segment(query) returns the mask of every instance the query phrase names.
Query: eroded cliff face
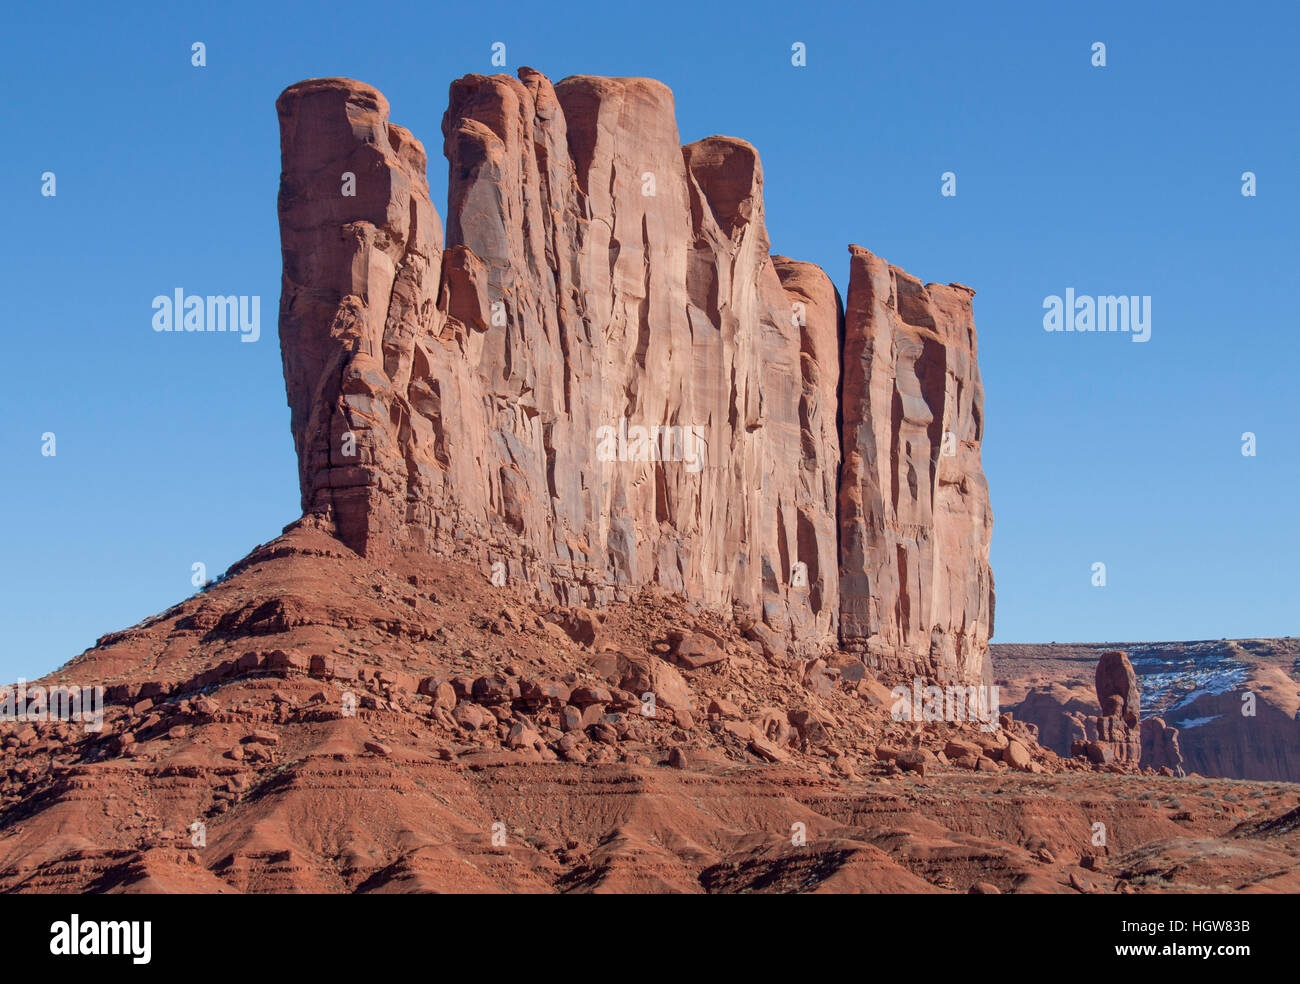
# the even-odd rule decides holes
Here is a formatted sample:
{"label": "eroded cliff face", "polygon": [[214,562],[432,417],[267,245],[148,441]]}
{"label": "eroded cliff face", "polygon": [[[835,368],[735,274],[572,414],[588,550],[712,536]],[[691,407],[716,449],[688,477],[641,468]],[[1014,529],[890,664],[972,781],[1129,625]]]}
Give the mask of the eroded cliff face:
{"label": "eroded cliff face", "polygon": [[840,486],[841,636],[846,648],[866,652],[869,664],[937,678],[989,681],[987,644],[993,629],[993,582],[987,554],[993,518],[979,456],[983,432],[983,392],[977,365],[971,289],[958,284],[925,284],[858,246],[852,246],[843,358],[843,467]]}
{"label": "eroded cliff face", "polygon": [[375,89],[346,79],[313,80],[290,87],[279,99],[283,163],[280,209],[284,259],[281,340],[305,510],[357,552],[380,559],[394,551],[467,556],[564,604],[601,605],[651,586],[764,622],[798,652],[821,652],[843,640],[882,668],[976,681],[986,675],[992,603],[987,490],[979,463],[982,406],[968,288],[924,285],[855,247],[847,319],[831,280],[816,266],[770,254],[758,153],[742,140],[718,136],[680,146],[671,91],[654,80],[574,77],[557,84],[523,68],[517,78],[468,76],[453,83],[442,129],[449,173],[446,249],[428,190],[424,147],[388,120],[388,104]]}

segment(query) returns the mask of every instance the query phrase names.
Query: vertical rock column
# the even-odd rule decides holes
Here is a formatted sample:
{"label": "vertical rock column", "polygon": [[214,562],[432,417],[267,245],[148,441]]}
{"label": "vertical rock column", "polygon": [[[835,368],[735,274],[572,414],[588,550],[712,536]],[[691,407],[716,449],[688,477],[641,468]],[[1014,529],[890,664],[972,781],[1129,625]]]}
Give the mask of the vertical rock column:
{"label": "vertical rock column", "polygon": [[1087,739],[1072,743],[1071,756],[1085,757],[1095,765],[1118,765],[1134,769],[1138,767],[1142,757],[1142,730],[1140,724],[1140,693],[1135,672],[1126,654],[1121,651],[1109,651],[1102,655],[1095,670],[1095,691],[1102,714],[1086,721]]}
{"label": "vertical rock column", "polygon": [[839,492],[841,641],[845,648],[865,653],[868,663],[888,672],[947,680],[988,681],[987,643],[993,628],[993,587],[988,555],[992,518],[980,457],[983,422],[983,394],[977,364],[970,289],[960,285],[925,284],[858,246],[852,246],[849,292],[846,304],[842,396],[842,472]]}
{"label": "vertical rock column", "polygon": [[388,122],[388,103],[374,88],[346,79],[317,79],[290,86],[277,101],[281,130],[282,172],[278,204],[284,265],[279,326],[292,430],[298,455],[303,512],[330,518],[340,539],[361,553],[373,552],[404,526],[410,414],[403,395],[410,380],[414,338],[435,332],[440,320],[435,304],[442,245],[442,226],[428,198],[425,150],[409,132]]}

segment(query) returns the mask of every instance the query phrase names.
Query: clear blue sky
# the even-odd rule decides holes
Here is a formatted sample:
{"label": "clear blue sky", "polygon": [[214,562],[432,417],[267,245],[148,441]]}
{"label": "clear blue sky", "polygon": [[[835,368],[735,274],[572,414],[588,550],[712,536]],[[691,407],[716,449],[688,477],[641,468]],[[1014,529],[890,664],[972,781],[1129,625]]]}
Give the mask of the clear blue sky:
{"label": "clear blue sky", "polygon": [[[451,79],[489,71],[492,42],[506,42],[509,72],[525,64],[549,74],[652,75],[673,87],[683,142],[717,132],[748,138],[762,152],[773,250],[821,264],[844,291],[852,241],[927,280],[973,285],[988,419],[983,459],[992,488],[998,641],[1162,640],[1296,634],[1300,547],[1297,294],[1300,152],[1295,65],[1300,17],[1294,4],[1212,3],[970,4],[752,3],[733,15],[706,4],[276,4],[132,5],[7,3],[0,19],[4,207],[6,460],[0,502],[7,521],[0,581],[0,679],[38,676],[115,631],[190,595],[194,561],[215,575],[298,516],[296,471],[274,322],[281,274],[275,204],[279,166],[275,97],[302,77],[346,75],[374,84],[431,152],[431,184],[441,211],[446,190],[439,124]],[[263,339],[154,333],[150,300],[174,289],[262,296]],[[1042,299],[1072,286],[1080,293],[1151,295],[1154,331],[1145,345],[1120,335],[1049,335],[1042,330]],[[940,173],[957,173],[957,198],[940,197]],[[56,172],[57,197],[40,196],[42,172]],[[1092,42],[1107,44],[1107,67],[1091,67]],[[1242,432],[1257,433],[1258,456],[1240,454]],[[1090,585],[1093,562],[1107,563],[1107,587]],[[1241,196],[1245,170],[1257,173],[1258,197]],[[794,41],[807,44],[807,67],[789,64]],[[191,67],[192,42],[206,44],[207,67]],[[57,456],[40,455],[44,432],[56,433]]]}

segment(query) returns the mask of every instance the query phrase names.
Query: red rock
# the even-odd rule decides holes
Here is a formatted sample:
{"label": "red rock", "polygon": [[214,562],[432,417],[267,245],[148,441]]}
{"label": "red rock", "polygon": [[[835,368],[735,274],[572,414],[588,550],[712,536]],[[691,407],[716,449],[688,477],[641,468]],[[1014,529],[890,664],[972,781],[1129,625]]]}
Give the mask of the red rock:
{"label": "red rock", "polygon": [[609,705],[611,710],[618,711],[625,711],[642,706],[639,698],[628,691],[620,688],[610,688],[611,697]]}
{"label": "red rock", "polygon": [[434,686],[430,695],[433,699],[432,705],[434,710],[452,711],[457,705],[457,698],[454,690],[446,681],[441,681]]}
{"label": "red rock", "polygon": [[759,735],[757,729],[749,722],[737,720],[723,720],[715,723],[715,727],[720,727],[721,732],[728,734],[742,742],[747,742]]}
{"label": "red rock", "polygon": [[569,698],[570,703],[582,707],[595,704],[605,705],[611,703],[612,695],[609,690],[596,686],[580,686],[572,691]]}
{"label": "red rock", "polygon": [[[1170,767],[1181,756],[1183,771],[1227,778],[1300,781],[1300,734],[1293,669],[1300,657],[1300,642],[1293,638],[1141,643],[1147,673],[1170,672],[1174,687],[1160,696],[1165,729],[1147,725],[1151,717],[1141,720],[1141,766]],[[1109,646],[1082,644],[992,646],[996,659],[1016,675],[1024,676],[1028,666],[1042,672],[1051,692],[1084,697],[1079,733],[1070,735],[1070,740],[1087,736],[1082,727],[1089,715],[1097,715],[1092,679],[1085,690],[1076,679],[1078,658],[1089,656],[1095,661]],[[1054,708],[1045,700],[1039,709],[1043,743],[1066,755],[1070,744],[1055,742],[1053,719],[1075,718],[1075,705]],[[1203,670],[1219,675],[1229,670],[1239,682],[1232,690],[1214,694],[1194,685]],[[1177,719],[1197,721],[1196,726],[1179,728],[1177,755],[1171,746],[1159,747],[1170,739],[1168,709],[1172,704],[1178,707]],[[1243,714],[1242,698],[1249,691],[1253,695],[1255,715]],[[1142,714],[1149,714],[1146,695],[1142,695]],[[1092,737],[1097,737],[1094,719]]]}
{"label": "red rock", "polygon": [[334,660],[330,657],[319,655],[314,655],[310,658],[309,669],[311,675],[324,678],[329,678],[333,676],[333,672]]}
{"label": "red rock", "polygon": [[1095,682],[1098,701],[1104,708],[1111,697],[1117,697],[1121,700],[1118,712],[1130,727],[1138,723],[1140,712],[1140,693],[1135,672],[1125,652],[1115,650],[1104,653],[1098,663],[1095,672]]}
{"label": "red rock", "polygon": [[806,707],[788,711],[789,724],[796,729],[801,740],[806,744],[816,744],[826,740],[835,726],[835,720],[826,712],[814,707]]}
{"label": "red rock", "polygon": [[460,703],[452,712],[452,718],[463,728],[470,731],[480,730],[489,726],[495,719],[489,712],[475,704],[469,703]]}
{"label": "red rock", "polygon": [[686,669],[697,670],[724,661],[728,658],[726,653],[713,638],[697,632],[679,632],[674,634],[670,640],[672,646],[671,655],[673,660]]}
{"label": "red rock", "polygon": [[769,762],[785,762],[789,760],[789,754],[772,742],[762,737],[754,736],[750,741],[748,747],[751,752]]}
{"label": "red rock", "polygon": [[273,757],[269,747],[259,743],[250,743],[243,746],[244,759],[252,761],[268,761]]}
{"label": "red rock", "polygon": [[979,683],[991,674],[986,647],[993,628],[993,582],[988,560],[992,518],[980,457],[983,428],[983,400],[971,307],[973,291],[960,285],[925,284],[854,245],[845,318],[842,412],[843,467],[839,489],[841,640],[845,648],[863,652],[869,666],[920,676]]}
{"label": "red rock", "polygon": [[584,608],[574,608],[565,613],[560,623],[561,627],[573,641],[588,647],[595,647],[600,637],[600,621],[597,614]]}
{"label": "red rock", "polygon": [[377,678],[380,683],[391,690],[396,690],[411,693],[417,692],[420,680],[414,675],[393,670],[383,669],[377,673]]}
{"label": "red rock", "polygon": [[767,738],[780,746],[790,745],[794,732],[789,723],[787,714],[778,708],[773,707],[761,708],[756,714],[750,717],[751,723]]}
{"label": "red rock", "polygon": [[1113,762],[1126,769],[1138,769],[1141,758],[1142,746],[1139,722],[1140,712],[1140,694],[1135,672],[1126,654],[1121,651],[1114,650],[1104,653],[1098,662],[1095,673],[1096,695],[1102,714],[1090,722],[1088,756],[1094,764],[1109,765]]}
{"label": "red rock", "polygon": [[944,751],[949,758],[954,760],[964,757],[978,757],[981,753],[981,749],[978,744],[960,739],[951,739],[945,744]]}
{"label": "red rock", "polygon": [[744,718],[744,714],[739,707],[732,702],[723,698],[719,698],[711,701],[708,708],[708,712],[711,716],[715,715],[722,718],[739,720]]}
{"label": "red rock", "polygon": [[276,733],[263,730],[254,731],[243,739],[246,745],[255,744],[274,746],[279,744],[280,738]]}
{"label": "red rock", "polygon": [[1160,717],[1152,717],[1140,721],[1141,756],[1140,760],[1144,765],[1176,775],[1184,774],[1184,762],[1179,739],[1179,729],[1170,726]]}
{"label": "red rock", "polygon": [[266,662],[267,668],[271,670],[299,672],[307,672],[310,668],[310,660],[300,653],[277,650],[268,654]]}
{"label": "red rock", "polygon": [[894,757],[895,764],[904,771],[914,772],[922,776],[926,775],[928,771],[932,770],[935,764],[934,756],[925,749],[915,749],[901,752]]}
{"label": "red rock", "polygon": [[774,631],[764,624],[751,621],[745,628],[745,635],[758,644],[765,658],[772,662],[781,663],[785,661],[787,654],[787,647],[784,642]]}
{"label": "red rock", "polygon": [[688,712],[693,704],[691,688],[677,670],[663,660],[651,657],[627,657],[624,661],[625,668],[620,677],[619,685],[641,700],[647,692],[654,695],[656,711],[661,708],[673,712]]}
{"label": "red rock", "polygon": [[380,756],[386,757],[391,755],[391,750],[390,746],[375,740],[366,740],[363,745],[364,750]]}
{"label": "red rock", "polygon": [[1094,741],[1087,743],[1085,751],[1086,756],[1093,765],[1111,765],[1115,760],[1115,753],[1111,742]]}
{"label": "red rock", "polygon": [[1022,771],[1029,771],[1032,760],[1029,752],[1019,741],[1012,739],[1003,751],[1002,759],[1012,768]]}
{"label": "red rock", "polygon": [[[389,120],[387,100],[370,86],[342,78],[294,84],[279,97],[282,167],[280,218],[285,263],[280,332],[304,512],[357,552],[380,560],[398,550],[476,553],[482,566],[528,581],[569,608],[563,626],[581,645],[598,646],[599,617],[586,610],[650,584],[747,615],[766,655],[826,648],[843,622],[845,641],[867,648],[875,664],[894,645],[905,654],[898,665],[927,663],[934,625],[938,670],[980,679],[991,622],[987,496],[979,463],[982,403],[967,289],[921,284],[857,250],[850,292],[844,406],[839,406],[840,306],[829,277],[813,265],[770,255],[759,154],[741,139],[713,137],[680,147],[671,92],[653,80],[573,77],[556,86],[530,69],[517,79],[470,75],[453,83],[442,132],[450,169],[447,249],[429,195],[424,147]],[[629,460],[628,428],[673,426],[664,461]],[[725,657],[687,647],[677,661],[694,669]],[[940,455],[933,419],[953,430],[955,456]],[[336,184],[344,171],[358,175],[356,197],[340,196]],[[908,449],[896,469],[875,447]],[[852,453],[839,486],[841,440]]]}
{"label": "red rock", "polygon": [[512,750],[527,749],[536,749],[543,744],[540,737],[536,731],[522,723],[516,723],[510,730],[506,740],[506,746]]}
{"label": "red rock", "polygon": [[494,676],[492,677],[480,677],[474,680],[471,689],[471,696],[474,701],[490,704],[497,704],[507,702],[521,696],[518,681],[514,678]]}

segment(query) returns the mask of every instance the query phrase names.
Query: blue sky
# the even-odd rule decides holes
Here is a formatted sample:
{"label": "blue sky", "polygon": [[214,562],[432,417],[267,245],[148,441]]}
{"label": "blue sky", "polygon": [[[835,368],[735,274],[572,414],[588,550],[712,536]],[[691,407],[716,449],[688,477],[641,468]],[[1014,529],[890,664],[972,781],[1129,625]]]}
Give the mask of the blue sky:
{"label": "blue sky", "polygon": [[[657,77],[674,89],[683,143],[717,132],[748,138],[762,153],[773,251],[822,264],[843,292],[853,241],[926,280],[973,285],[987,420],[984,456],[995,516],[992,558],[998,588],[997,641],[1165,640],[1296,634],[1299,539],[1297,401],[1300,130],[1294,62],[1300,14],[1289,4],[921,4],[747,4],[743,14],[704,4],[542,4],[394,5],[242,4],[169,5],[9,4],[0,16],[0,71],[6,77],[0,183],[8,229],[3,241],[8,454],[0,505],[9,520],[0,575],[0,679],[39,676],[116,630],[190,595],[193,562],[215,575],[298,516],[297,477],[274,324],[281,272],[275,207],[279,168],[275,97],[302,77],[347,75],[375,84],[430,151],[435,204],[446,214],[440,123],[450,81],[468,72],[491,73],[491,43],[506,42],[509,72],[528,64],[556,80],[574,73]],[[248,345],[229,335],[160,335],[151,330],[151,299],[175,288],[262,296],[263,339]],[[1072,286],[1080,294],[1151,295],[1152,338],[1044,333],[1042,299]],[[957,197],[940,197],[942,172],[956,172]],[[1242,171],[1256,172],[1257,197],[1242,197]],[[1094,41],[1107,44],[1107,67],[1090,65]],[[1257,434],[1257,456],[1241,455],[1242,432]],[[43,172],[56,173],[57,196],[40,195]],[[790,65],[792,43],[807,45],[807,66]],[[207,67],[190,65],[194,41],[206,44]],[[1108,565],[1105,588],[1090,584],[1095,561]],[[41,455],[43,433],[56,434],[56,457]]]}

